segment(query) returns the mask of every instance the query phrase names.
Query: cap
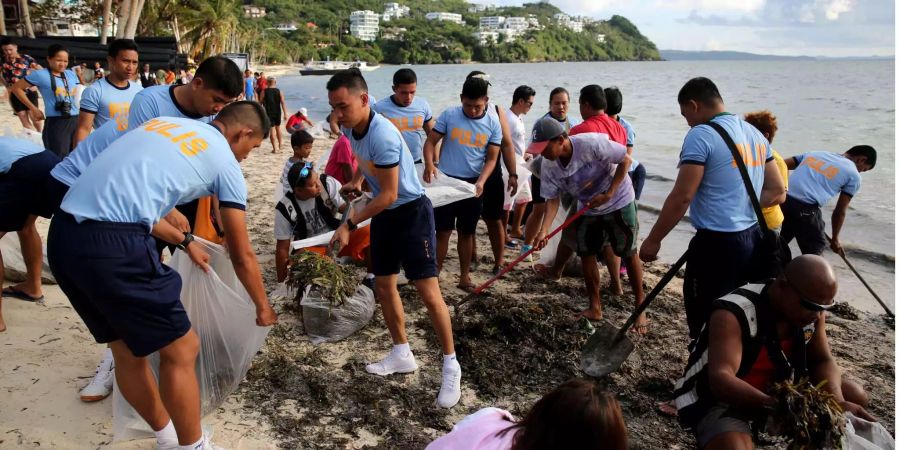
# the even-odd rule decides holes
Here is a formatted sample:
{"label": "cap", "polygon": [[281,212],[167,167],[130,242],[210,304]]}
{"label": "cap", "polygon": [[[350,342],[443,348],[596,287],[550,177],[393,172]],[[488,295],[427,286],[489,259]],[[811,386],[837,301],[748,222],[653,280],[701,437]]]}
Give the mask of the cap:
{"label": "cap", "polygon": [[549,116],[545,116],[534,125],[532,132],[532,142],[528,147],[527,152],[533,154],[541,154],[549,141],[565,133],[566,129],[559,121]]}
{"label": "cap", "polygon": [[303,107],[298,111],[302,114],[302,115],[307,116],[307,108]]}

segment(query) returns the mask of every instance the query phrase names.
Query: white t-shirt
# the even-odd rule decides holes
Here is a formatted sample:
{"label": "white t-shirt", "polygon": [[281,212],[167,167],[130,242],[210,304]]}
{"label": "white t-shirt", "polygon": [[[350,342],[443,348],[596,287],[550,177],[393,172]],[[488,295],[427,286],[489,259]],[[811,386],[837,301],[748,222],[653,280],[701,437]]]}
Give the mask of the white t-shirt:
{"label": "white t-shirt", "polygon": [[295,164],[302,161],[301,160],[293,161],[292,162],[293,156],[286,160],[280,180],[280,184],[282,185],[284,194],[292,191],[291,187],[288,181],[288,173],[291,167]]}
{"label": "white t-shirt", "polygon": [[516,153],[520,156],[524,156],[527,145],[527,137],[525,125],[523,120],[523,116],[515,114],[511,109],[505,109],[507,120],[510,127],[510,132]]}
{"label": "white t-shirt", "polygon": [[[305,218],[307,238],[316,236],[332,230],[316,208],[316,199],[312,198],[302,201],[295,198],[292,202],[293,193],[289,192],[281,199],[276,207],[274,224],[275,236],[276,240],[294,240],[294,228],[298,225],[297,214],[297,207]],[[326,183],[322,188],[320,196],[330,210],[336,214],[339,208],[344,205],[344,201],[340,195],[341,184],[333,177],[325,176]],[[288,218],[282,211],[287,211]]]}

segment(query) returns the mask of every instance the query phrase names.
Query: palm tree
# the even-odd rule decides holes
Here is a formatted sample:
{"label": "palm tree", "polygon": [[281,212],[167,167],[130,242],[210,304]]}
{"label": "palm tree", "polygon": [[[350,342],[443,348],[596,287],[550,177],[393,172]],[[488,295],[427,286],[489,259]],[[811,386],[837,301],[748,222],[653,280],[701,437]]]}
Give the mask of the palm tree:
{"label": "palm tree", "polygon": [[132,0],[119,0],[117,14],[115,38],[118,39],[124,38],[125,34],[126,26],[130,11],[132,2]]}
{"label": "palm tree", "polygon": [[100,43],[102,45],[106,45],[107,43],[110,26],[111,11],[112,5],[112,0],[104,0],[103,5],[103,11],[101,20]]}
{"label": "palm tree", "polygon": [[191,8],[186,9],[182,15],[181,25],[186,32],[181,37],[190,43],[190,55],[196,60],[224,51],[233,34],[238,31],[240,11],[240,0],[207,0],[192,2]]}
{"label": "palm tree", "polygon": [[1,4],[0,7],[0,35],[6,35],[7,33],[5,23],[5,14]]}
{"label": "palm tree", "polygon": [[28,0],[20,0],[20,7],[21,11],[22,21],[24,23],[26,36],[30,38],[35,38],[35,36],[31,20],[30,9],[28,4]]}
{"label": "palm tree", "polygon": [[125,28],[124,37],[127,39],[134,39],[140,19],[141,13],[145,4],[145,0],[131,0],[131,7],[128,14],[127,22]]}

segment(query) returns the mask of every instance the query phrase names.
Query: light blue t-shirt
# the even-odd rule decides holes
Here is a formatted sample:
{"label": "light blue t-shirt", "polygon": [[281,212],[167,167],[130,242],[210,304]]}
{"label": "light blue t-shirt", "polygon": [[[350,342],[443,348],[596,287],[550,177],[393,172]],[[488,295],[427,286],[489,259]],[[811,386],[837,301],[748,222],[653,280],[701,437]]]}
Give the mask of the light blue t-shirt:
{"label": "light blue t-shirt", "polygon": [[253,100],[254,96],[255,79],[253,77],[249,77],[244,79],[244,92],[245,100]]}
{"label": "light blue t-shirt", "polygon": [[43,152],[45,149],[29,141],[6,137],[0,137],[0,174],[7,173],[15,162],[24,157]]}
{"label": "light blue t-shirt", "polygon": [[43,99],[45,109],[44,113],[46,117],[61,117],[60,112],[56,111],[56,103],[67,99],[71,105],[69,112],[72,117],[77,116],[78,110],[75,104],[74,90],[76,85],[80,84],[77,75],[71,70],[65,70],[63,73],[65,79],[61,76],[55,76],[56,87],[56,91],[54,92],[51,85],[51,77],[49,69],[32,70],[31,72],[23,78],[30,84],[37,87]]}
{"label": "light blue t-shirt", "polygon": [[358,166],[376,197],[381,191],[381,187],[374,173],[374,168],[391,168],[399,165],[398,195],[396,201],[387,208],[392,209],[417,199],[424,195],[425,191],[419,180],[411,155],[398,129],[387,119],[371,110],[369,126],[362,136],[356,137],[352,129],[342,128],[343,134],[348,137],[354,154],[358,162]]}
{"label": "light blue t-shirt", "polygon": [[426,138],[424,124],[432,119],[432,112],[428,102],[419,97],[415,97],[410,105],[406,107],[396,104],[393,95],[382,99],[374,105],[374,110],[388,119],[397,127],[406,142],[415,162],[422,160],[424,143]]}
{"label": "light blue t-shirt", "polygon": [[77,221],[92,220],[122,223],[140,223],[150,228],[177,205],[208,195],[217,195],[221,206],[245,209],[247,201],[247,187],[239,165],[227,141],[215,127],[185,118],[159,117],[123,135],[98,156],[70,188],[61,205],[62,210],[73,215]]}
{"label": "light blue t-shirt", "polygon": [[448,175],[459,178],[474,178],[480,175],[484,166],[488,145],[500,146],[502,139],[502,133],[501,126],[496,114],[487,114],[487,110],[479,118],[468,118],[460,105],[444,111],[437,120],[434,130],[444,136],[441,146],[439,164],[440,170]]}
{"label": "light blue t-shirt", "polygon": [[[549,117],[554,119],[561,123],[565,128],[567,132],[573,127],[582,122],[572,117],[567,115],[566,119],[560,120],[554,117],[547,111],[541,118]],[[537,123],[535,121],[535,126]]]}
{"label": "light blue t-shirt", "polygon": [[793,158],[797,161],[797,167],[790,174],[788,196],[806,203],[822,206],[840,192],[851,197],[857,193],[861,186],[861,177],[854,163],[843,155],[827,152],[817,151],[802,154]]}
{"label": "light blue t-shirt", "polygon": [[[633,147],[635,142],[635,133],[633,127],[627,120],[620,116],[617,119],[620,124],[622,125],[626,132],[626,145],[629,147]],[[638,160],[635,159],[635,155],[633,152],[631,155],[632,159],[632,163],[629,170],[629,173],[633,172],[638,165],[640,164]]]}
{"label": "light blue t-shirt", "polygon": [[215,116],[198,117],[194,115],[188,115],[177,103],[172,92],[173,86],[160,85],[147,88],[137,93],[132,101],[127,121],[128,130],[120,130],[117,121],[108,122],[94,131],[86,138],[80,142],[71,153],[51,171],[51,176],[70,187],[97,156],[108,148],[110,144],[121,136],[127,131],[136,127],[153,118],[160,117],[152,114],[161,111],[168,117],[175,117],[193,119],[203,123],[210,123]]}
{"label": "light blue t-shirt", "polygon": [[[693,127],[686,135],[681,152],[679,166],[686,164],[698,164],[704,166],[704,174],[690,207],[690,218],[695,228],[723,232],[736,232],[745,230],[757,223],[757,218],[748,196],[739,170],[728,146],[719,134],[711,127],[705,124]],[[723,127],[729,134],[742,154],[756,195],[760,195],[764,181],[765,165],[773,156],[768,142],[757,129],[737,116],[730,114],[722,114],[712,120]]]}
{"label": "light blue t-shirt", "polygon": [[119,130],[124,132],[128,127],[128,118],[130,106],[136,94],[143,89],[140,83],[128,81],[128,86],[121,88],[111,84],[105,76],[84,90],[80,103],[80,110],[88,113],[95,114],[93,125],[94,129],[98,129],[104,124],[111,119],[117,122]]}
{"label": "light blue t-shirt", "polygon": [[215,116],[204,116],[197,114],[192,114],[183,109],[176,101],[174,91],[177,85],[159,85],[144,89],[135,96],[131,105],[128,118],[128,129],[134,129],[150,119],[160,117],[182,117],[197,120],[203,123],[210,123]]}
{"label": "light blue t-shirt", "polygon": [[[627,154],[627,148],[619,143],[611,141],[605,133],[583,133],[569,137],[572,144],[572,157],[565,167],[559,159],[554,161],[544,158],[541,167],[541,196],[547,199],[554,199],[560,197],[561,193],[567,193],[579,199],[579,209],[592,198],[598,194],[609,190],[617,168]],[[608,202],[585,212],[587,216],[597,216],[618,211],[634,201],[635,196],[630,179],[626,176]]]}

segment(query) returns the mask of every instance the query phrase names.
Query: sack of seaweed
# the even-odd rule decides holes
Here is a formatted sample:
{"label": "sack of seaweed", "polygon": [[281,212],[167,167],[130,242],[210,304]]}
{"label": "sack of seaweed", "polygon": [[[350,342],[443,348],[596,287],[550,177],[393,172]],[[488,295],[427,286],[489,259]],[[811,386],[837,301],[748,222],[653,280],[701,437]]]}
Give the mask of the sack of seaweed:
{"label": "sack of seaweed", "polygon": [[367,287],[358,283],[359,277],[355,269],[351,266],[340,265],[330,258],[311,251],[301,251],[291,257],[290,273],[288,279],[288,286],[296,290],[305,330],[310,337],[313,344],[339,341],[351,335],[368,324],[375,312],[375,302],[374,293]]}
{"label": "sack of seaweed", "polygon": [[843,410],[834,397],[824,386],[827,380],[813,386],[807,378],[801,378],[795,383],[790,380],[774,384],[772,394],[778,401],[771,415],[769,432],[788,438],[788,448],[793,450],[833,449],[841,447],[846,421]]}

